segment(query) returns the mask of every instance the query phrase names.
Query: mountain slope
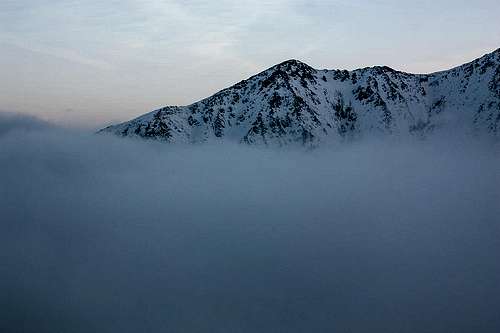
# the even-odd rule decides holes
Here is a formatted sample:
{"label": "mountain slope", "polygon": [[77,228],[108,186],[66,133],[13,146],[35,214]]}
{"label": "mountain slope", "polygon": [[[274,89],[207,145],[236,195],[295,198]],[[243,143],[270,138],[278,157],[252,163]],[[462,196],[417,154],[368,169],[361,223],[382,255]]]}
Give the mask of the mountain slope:
{"label": "mountain slope", "polygon": [[450,70],[429,74],[410,74],[394,70],[388,67],[373,67],[354,70],[317,70],[297,60],[285,61],[233,86],[188,106],[167,106],[126,122],[103,129],[100,133],[111,133],[122,136],[135,136],[174,142],[192,143],[220,139],[256,144],[284,145],[294,143],[315,144],[328,140],[362,135],[395,133],[413,135],[423,135],[453,122],[467,129],[499,135],[500,127],[500,49],[475,60]]}

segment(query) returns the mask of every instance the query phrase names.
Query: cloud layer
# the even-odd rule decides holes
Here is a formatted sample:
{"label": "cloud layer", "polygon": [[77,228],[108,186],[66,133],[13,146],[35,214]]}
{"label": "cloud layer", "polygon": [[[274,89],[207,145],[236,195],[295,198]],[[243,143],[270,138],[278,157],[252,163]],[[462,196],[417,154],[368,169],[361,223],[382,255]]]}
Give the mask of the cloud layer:
{"label": "cloud layer", "polygon": [[[1,331],[46,332],[166,332],[347,332],[497,332],[500,328],[498,313],[500,306],[500,264],[496,255],[500,252],[499,160],[498,147],[480,141],[390,142],[361,142],[309,152],[268,150],[228,145],[210,145],[181,147],[125,140],[51,128],[33,131],[23,124],[8,132],[0,130],[0,277]],[[11,127],[4,118],[0,117],[0,128]],[[33,122],[17,118],[18,124]]]}

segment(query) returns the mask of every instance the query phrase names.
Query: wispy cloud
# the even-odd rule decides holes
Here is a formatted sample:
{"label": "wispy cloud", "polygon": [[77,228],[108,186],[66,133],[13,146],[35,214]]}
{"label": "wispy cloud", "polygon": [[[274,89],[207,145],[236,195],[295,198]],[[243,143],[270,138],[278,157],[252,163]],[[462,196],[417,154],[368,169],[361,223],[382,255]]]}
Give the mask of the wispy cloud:
{"label": "wispy cloud", "polygon": [[[500,9],[499,1],[485,0],[472,2],[446,0],[438,1],[403,2],[394,0],[369,1],[365,0],[347,1],[261,0],[257,1],[153,0],[95,1],[24,0],[19,2],[5,1],[0,4],[0,37],[3,45],[11,45],[52,57],[51,72],[60,72],[59,60],[68,61],[89,67],[87,72],[65,66],[65,73],[75,82],[86,82],[97,79],[103,87],[100,98],[94,98],[89,108],[117,113],[99,100],[112,99],[126,100],[135,93],[131,86],[142,90],[136,97],[138,110],[131,114],[129,108],[123,119],[163,104],[187,104],[195,101],[285,59],[298,58],[318,68],[354,68],[375,65],[387,65],[401,70],[430,72],[454,65],[459,59],[470,60],[499,46],[493,36],[500,36],[500,23],[495,15]],[[28,86],[25,77],[17,75],[21,61],[3,50],[0,54],[7,76],[14,78],[12,86]],[[49,90],[55,85],[47,75],[40,88]],[[40,109],[62,108],[44,101]],[[85,93],[74,92],[75,102],[86,97]],[[36,68],[31,57],[23,60]],[[25,90],[25,94],[37,95],[31,90]],[[129,87],[124,87],[123,80],[129,82]],[[54,87],[48,94],[57,94]]]}

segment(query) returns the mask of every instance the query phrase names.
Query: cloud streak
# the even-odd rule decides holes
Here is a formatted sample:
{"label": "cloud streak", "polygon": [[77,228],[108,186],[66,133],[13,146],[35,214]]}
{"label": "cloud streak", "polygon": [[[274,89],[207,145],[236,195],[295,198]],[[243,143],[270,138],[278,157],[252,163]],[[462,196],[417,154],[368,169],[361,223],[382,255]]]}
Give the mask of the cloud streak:
{"label": "cloud streak", "polygon": [[[471,60],[497,48],[494,38],[485,39],[480,36],[494,36],[500,34],[500,26],[495,15],[499,8],[498,1],[482,0],[474,3],[445,0],[402,4],[396,0],[376,1],[303,1],[299,0],[261,1],[164,1],[70,1],[29,0],[14,4],[10,1],[0,4],[0,39],[0,61],[10,84],[2,89],[0,108],[19,110],[37,109],[38,116],[58,119],[57,110],[70,108],[85,109],[92,117],[81,116],[74,121],[80,124],[87,118],[106,118],[105,122],[128,119],[163,105],[184,105],[194,102],[286,59],[297,58],[317,68],[350,69],[381,64],[412,72],[428,72],[445,69]],[[97,91],[89,91],[88,82],[93,83]]]}

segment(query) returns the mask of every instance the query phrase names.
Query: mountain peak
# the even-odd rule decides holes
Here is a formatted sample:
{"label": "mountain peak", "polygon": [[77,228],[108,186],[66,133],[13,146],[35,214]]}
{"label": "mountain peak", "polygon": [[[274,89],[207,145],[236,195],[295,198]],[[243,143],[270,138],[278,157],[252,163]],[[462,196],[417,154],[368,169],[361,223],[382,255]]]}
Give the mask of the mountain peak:
{"label": "mountain peak", "polygon": [[278,66],[285,65],[290,65],[305,66],[303,65],[308,66],[308,65],[301,61],[296,59],[288,59],[278,64]]}
{"label": "mountain peak", "polygon": [[294,143],[314,145],[332,138],[343,139],[371,133],[400,134],[423,136],[437,130],[452,119],[473,129],[495,135],[500,134],[500,48],[488,55],[453,69],[431,74],[412,74],[400,72],[386,66],[377,66],[353,71],[341,70],[317,70],[296,59],[286,60],[231,87],[225,89],[208,98],[184,107],[163,108],[130,121],[101,130],[123,136],[134,136],[171,142],[203,142],[222,139],[253,144],[263,144],[284,145]]}
{"label": "mountain peak", "polygon": [[491,54],[495,54],[500,55],[500,48],[497,48],[497,49],[491,52]]}
{"label": "mountain peak", "polygon": [[290,59],[285,61],[284,61],[270,68],[281,70],[287,72],[296,72],[302,70],[310,71],[315,69],[305,63],[295,59]]}

